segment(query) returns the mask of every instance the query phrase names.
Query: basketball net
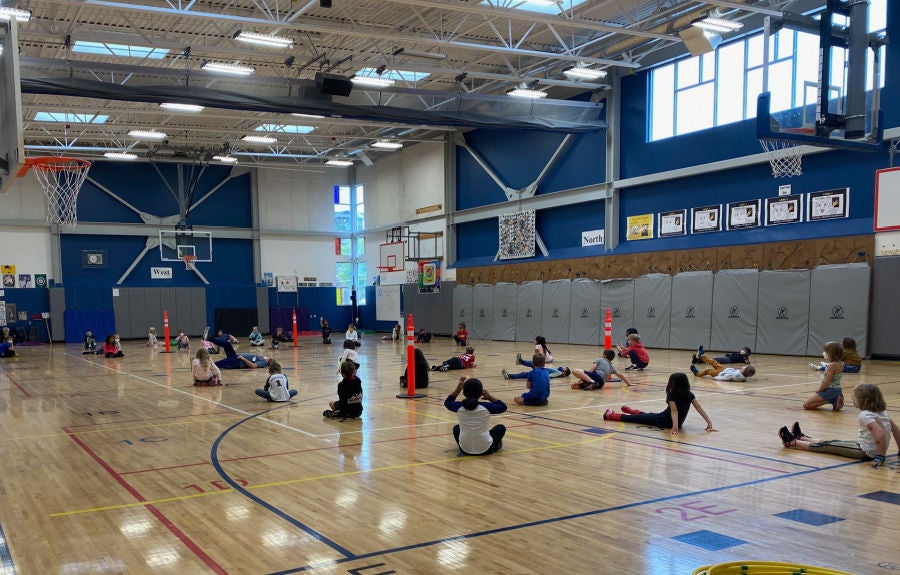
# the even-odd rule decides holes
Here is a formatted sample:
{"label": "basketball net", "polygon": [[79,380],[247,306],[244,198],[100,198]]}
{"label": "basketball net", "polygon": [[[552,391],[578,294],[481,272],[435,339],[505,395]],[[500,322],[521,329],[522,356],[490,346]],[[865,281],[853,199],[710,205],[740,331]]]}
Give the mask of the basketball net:
{"label": "basketball net", "polygon": [[189,255],[181,256],[185,263],[185,270],[195,270],[194,264],[195,260],[196,260],[196,256]]}
{"label": "basketball net", "polygon": [[86,178],[91,162],[75,158],[55,157],[41,157],[27,160],[34,172],[43,190],[47,204],[47,222],[63,225],[71,229],[75,227],[77,220],[77,196]]}
{"label": "basketball net", "polygon": [[768,138],[760,138],[759,141],[769,161],[772,171],[774,177],[789,177],[802,174],[803,145],[792,141]]}

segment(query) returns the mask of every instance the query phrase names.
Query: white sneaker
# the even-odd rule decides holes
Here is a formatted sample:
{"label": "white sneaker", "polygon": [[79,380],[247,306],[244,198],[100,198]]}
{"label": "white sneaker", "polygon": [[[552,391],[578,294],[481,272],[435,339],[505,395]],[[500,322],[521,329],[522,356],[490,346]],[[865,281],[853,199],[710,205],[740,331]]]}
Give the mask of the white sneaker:
{"label": "white sneaker", "polygon": [[506,380],[510,379],[510,377],[508,371],[505,369],[503,369],[502,372],[503,378]]}
{"label": "white sneaker", "polygon": [[440,372],[444,372],[448,371],[448,367],[446,366],[441,366],[439,369]]}
{"label": "white sneaker", "polygon": [[815,363],[809,363],[809,368],[818,371],[820,367],[820,365]]}

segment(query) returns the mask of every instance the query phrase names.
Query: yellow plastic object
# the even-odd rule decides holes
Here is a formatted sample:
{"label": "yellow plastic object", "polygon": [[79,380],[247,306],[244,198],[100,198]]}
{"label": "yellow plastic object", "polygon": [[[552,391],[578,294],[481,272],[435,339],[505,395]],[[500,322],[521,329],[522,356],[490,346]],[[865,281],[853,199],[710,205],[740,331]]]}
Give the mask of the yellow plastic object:
{"label": "yellow plastic object", "polygon": [[700,567],[693,571],[692,575],[815,575],[854,575],[854,574],[822,567],[766,561],[740,561]]}

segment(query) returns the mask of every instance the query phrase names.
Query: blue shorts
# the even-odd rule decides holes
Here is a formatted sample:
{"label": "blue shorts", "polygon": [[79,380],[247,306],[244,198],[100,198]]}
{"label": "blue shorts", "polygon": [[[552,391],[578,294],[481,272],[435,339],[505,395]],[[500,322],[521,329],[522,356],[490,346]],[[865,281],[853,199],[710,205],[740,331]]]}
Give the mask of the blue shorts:
{"label": "blue shorts", "polygon": [[595,371],[585,371],[584,373],[593,381],[596,383],[601,384],[601,388],[607,380],[608,375]]}
{"label": "blue shorts", "polygon": [[820,397],[825,401],[829,403],[834,404],[838,397],[843,395],[842,388],[826,388],[825,390],[818,392],[819,397]]}
{"label": "blue shorts", "polygon": [[548,404],[547,398],[537,396],[529,392],[527,392],[521,396],[525,405],[539,406],[543,406]]}
{"label": "blue shorts", "polygon": [[861,365],[846,365],[846,363],[843,367],[843,372],[846,373],[859,373],[861,369]]}

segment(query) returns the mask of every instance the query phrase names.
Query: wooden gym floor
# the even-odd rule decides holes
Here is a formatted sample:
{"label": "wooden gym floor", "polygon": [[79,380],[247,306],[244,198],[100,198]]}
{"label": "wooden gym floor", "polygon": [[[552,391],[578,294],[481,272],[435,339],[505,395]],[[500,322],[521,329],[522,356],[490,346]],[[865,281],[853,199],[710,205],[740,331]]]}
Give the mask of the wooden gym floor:
{"label": "wooden gym floor", "polygon": [[[900,365],[867,360],[861,374],[843,376],[849,405],[842,411],[803,412],[799,404],[814,391],[819,375],[806,367],[811,358],[754,356],[759,375],[746,384],[692,379],[692,388],[719,431],[706,434],[702,418],[692,411],[678,439],[663,430],[601,420],[604,409],[629,404],[644,410],[663,410],[665,382],[672,371],[688,371],[690,351],[651,350],[650,369],[630,375],[639,385],[629,388],[615,383],[593,393],[569,389],[574,378],[554,379],[548,407],[516,407],[511,398],[523,392],[525,380],[503,380],[500,369],[514,370],[515,352],[531,355],[531,343],[476,341],[477,369],[433,374],[427,399],[396,399],[405,345],[383,341],[369,335],[360,349],[366,408],[362,420],[324,420],[320,414],[335,395],[339,344],[322,345],[317,337],[302,337],[299,346],[273,351],[300,396],[290,403],[266,403],[252,393],[265,382],[266,370],[226,370],[224,388],[192,387],[188,353],[160,353],[127,341],[123,360],[81,355],[79,345],[19,347],[20,358],[0,361],[0,520],[4,573],[39,574],[173,573],[460,574],[689,574],[699,566],[743,559],[785,561],[872,575],[900,568],[900,470],[893,441],[887,466],[880,469],[839,457],[782,449],[775,430],[796,421],[813,437],[854,439],[858,412],[848,399],[856,382],[879,383],[895,420],[900,416]],[[502,452],[488,457],[459,457],[450,431],[456,417],[441,405],[460,375],[477,376],[511,408],[495,420],[509,427]],[[600,351],[592,346],[552,345],[558,363],[586,369]],[[459,351],[448,337],[420,347],[435,364]]]}

